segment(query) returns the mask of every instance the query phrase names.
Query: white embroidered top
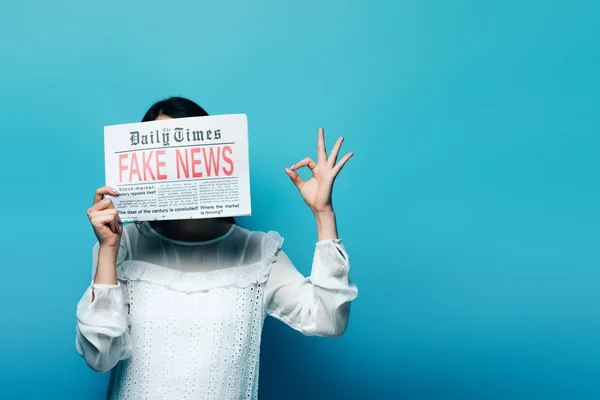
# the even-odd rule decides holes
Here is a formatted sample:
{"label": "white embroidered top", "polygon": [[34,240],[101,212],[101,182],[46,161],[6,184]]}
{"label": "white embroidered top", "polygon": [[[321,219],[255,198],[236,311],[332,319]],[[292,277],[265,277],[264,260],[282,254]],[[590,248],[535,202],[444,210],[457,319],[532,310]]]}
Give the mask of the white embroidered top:
{"label": "white embroidered top", "polygon": [[[349,304],[357,295],[357,289],[348,279],[349,258],[340,240],[317,242],[310,278],[303,277],[281,249],[283,239],[276,233],[253,232],[234,225],[224,236],[205,242],[180,242],[163,237],[147,223],[125,226],[117,259],[118,285],[90,285],[77,306],[76,349],[90,367],[97,371],[112,370],[108,393],[108,399],[257,399],[260,340],[264,318],[271,315],[306,335],[337,336],[345,331],[349,317]],[[93,277],[97,266],[98,244],[94,248]]]}

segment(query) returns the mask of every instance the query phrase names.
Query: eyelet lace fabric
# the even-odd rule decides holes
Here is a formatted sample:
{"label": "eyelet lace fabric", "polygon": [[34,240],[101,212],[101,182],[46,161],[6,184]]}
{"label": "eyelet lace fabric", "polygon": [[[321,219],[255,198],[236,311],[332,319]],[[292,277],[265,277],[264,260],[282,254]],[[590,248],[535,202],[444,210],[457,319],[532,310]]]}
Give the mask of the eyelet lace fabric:
{"label": "eyelet lace fabric", "polygon": [[[99,371],[111,370],[108,399],[256,399],[258,395],[259,355],[264,316],[270,314],[303,333],[311,335],[336,336],[344,330],[348,320],[348,304],[358,293],[348,279],[348,258],[340,241],[317,244],[313,269],[320,270],[321,282],[313,282],[299,273],[281,250],[283,239],[276,232],[260,233],[236,227],[221,239],[203,244],[187,245],[166,240],[145,229],[130,225],[126,227],[118,257],[117,273],[118,285],[91,285],[78,305],[77,349],[91,367]],[[97,262],[97,246],[94,253],[94,266]],[[94,291],[95,301],[90,300]]]}

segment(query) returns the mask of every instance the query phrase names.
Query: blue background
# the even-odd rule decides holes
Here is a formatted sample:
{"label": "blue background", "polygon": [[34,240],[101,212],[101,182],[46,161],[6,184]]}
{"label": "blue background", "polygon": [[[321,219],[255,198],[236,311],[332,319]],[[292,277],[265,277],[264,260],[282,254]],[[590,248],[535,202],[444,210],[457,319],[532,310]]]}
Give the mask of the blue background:
{"label": "blue background", "polygon": [[8,399],[103,399],[107,377],[89,370],[74,349],[75,306],[89,281],[94,237],[85,215],[95,188],[103,183],[103,125],[138,121],[154,101],[173,94],[191,97],[213,114],[246,112],[250,123],[253,217],[240,221],[249,228],[279,230],[286,239],[285,249],[303,273],[309,273],[315,235],[314,220],[282,169],[307,155],[316,155],[316,128],[325,125],[330,148],[337,135],[346,135],[346,150],[357,152],[336,183],[335,202],[340,228],[352,258],[352,276],[360,290],[347,334],[339,339],[307,338],[270,319],[264,332],[261,377],[261,399],[600,399],[600,334],[598,229],[600,225],[598,172],[599,5],[591,1],[319,1],[285,2],[267,1],[81,2],[6,2],[0,13],[0,99],[2,191],[0,397]]}

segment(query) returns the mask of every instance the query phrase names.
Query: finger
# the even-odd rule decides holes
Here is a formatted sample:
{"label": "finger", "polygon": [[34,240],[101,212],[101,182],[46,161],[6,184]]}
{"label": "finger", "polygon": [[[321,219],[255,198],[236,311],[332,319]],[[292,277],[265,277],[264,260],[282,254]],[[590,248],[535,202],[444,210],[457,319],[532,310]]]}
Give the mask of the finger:
{"label": "finger", "polygon": [[308,166],[308,168],[312,170],[317,167],[317,165],[314,160],[311,159],[313,158],[307,157],[295,164],[290,168],[293,171],[303,167]]}
{"label": "finger", "polygon": [[325,128],[321,127],[318,132],[318,162],[321,163],[325,163],[327,159],[327,156],[326,152],[324,134],[324,129]]}
{"label": "finger", "polygon": [[116,227],[115,222],[118,216],[117,211],[113,209],[111,210],[106,210],[94,212],[91,216],[90,220],[93,226],[98,227],[105,225],[109,227],[115,234],[116,232]]}
{"label": "finger", "polygon": [[104,197],[104,195],[108,194],[116,196],[120,195],[119,194],[119,192],[115,189],[111,187],[107,186],[103,186],[103,187],[97,189],[95,193],[94,201],[94,205],[95,204],[101,201]]}
{"label": "finger", "polygon": [[90,219],[92,220],[99,217],[107,215],[114,217],[112,218],[118,219],[118,212],[116,209],[112,208],[113,209],[106,209],[98,211],[93,211],[90,215]]}
{"label": "finger", "polygon": [[296,172],[289,168],[286,168],[285,171],[297,188],[300,189],[304,183],[302,179]]}
{"label": "finger", "polygon": [[334,167],[337,162],[338,155],[345,137],[341,137],[339,138],[338,138],[331,152],[327,161],[327,164],[332,168]]}
{"label": "finger", "polygon": [[114,218],[111,222],[111,229],[112,229],[114,233],[118,233],[119,224],[118,221],[118,213],[117,213]]}
{"label": "finger", "polygon": [[91,222],[94,227],[98,227],[103,226],[110,225],[114,218],[114,216],[107,214],[104,214],[100,215],[95,215],[92,219],[91,217]]}
{"label": "finger", "polygon": [[337,176],[341,170],[347,162],[354,154],[355,153],[348,153],[337,163],[333,169],[334,176]]}
{"label": "finger", "polygon": [[105,198],[88,209],[88,214],[89,216],[92,212],[105,210],[108,209],[113,209],[115,208],[112,202],[112,198]]}
{"label": "finger", "polygon": [[118,233],[118,214],[116,210],[104,210],[94,214],[92,218],[92,224],[97,227],[103,225],[108,226],[113,233]]}
{"label": "finger", "polygon": [[122,227],[120,223],[119,224],[119,220],[118,215],[116,219],[115,217],[115,223],[114,221],[115,229],[115,233],[120,234],[121,234]]}

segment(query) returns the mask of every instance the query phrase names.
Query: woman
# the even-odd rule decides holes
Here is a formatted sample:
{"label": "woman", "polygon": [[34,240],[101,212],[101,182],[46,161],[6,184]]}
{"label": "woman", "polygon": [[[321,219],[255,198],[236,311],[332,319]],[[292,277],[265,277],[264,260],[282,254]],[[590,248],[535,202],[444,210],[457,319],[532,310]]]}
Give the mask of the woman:
{"label": "woman", "polygon": [[[338,139],[328,158],[325,150],[323,129],[318,136],[318,161],[306,158],[285,171],[315,215],[318,233],[311,276],[307,279],[299,273],[281,248],[283,240],[276,232],[253,232],[235,225],[233,219],[212,219],[146,222],[123,226],[109,196],[119,196],[115,189],[107,187],[98,189],[88,215],[98,240],[94,247],[92,282],[78,304],[77,313],[76,348],[89,366],[97,371],[111,370],[108,399],[257,399],[261,332],[265,315],[271,315],[304,334],[334,337],[343,334],[348,324],[350,303],[357,295],[357,289],[348,279],[348,256],[338,236],[331,198],[334,179],[352,154],[348,154],[336,162],[343,138]],[[142,121],[209,115],[199,106],[184,98],[171,98],[154,104],[148,111]],[[302,167],[311,168],[313,177],[305,182],[295,172]]]}

